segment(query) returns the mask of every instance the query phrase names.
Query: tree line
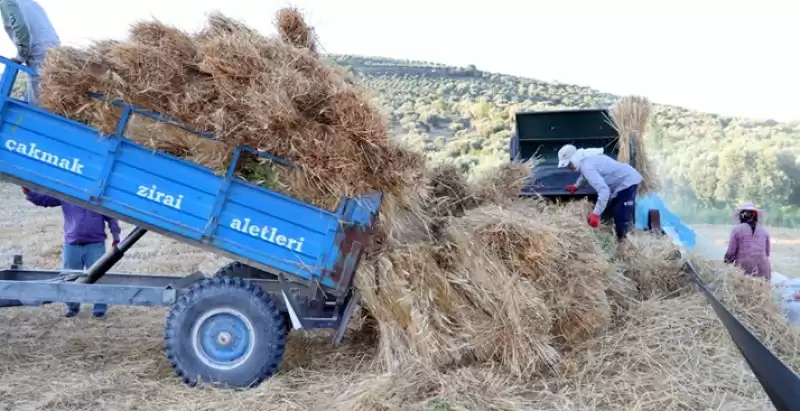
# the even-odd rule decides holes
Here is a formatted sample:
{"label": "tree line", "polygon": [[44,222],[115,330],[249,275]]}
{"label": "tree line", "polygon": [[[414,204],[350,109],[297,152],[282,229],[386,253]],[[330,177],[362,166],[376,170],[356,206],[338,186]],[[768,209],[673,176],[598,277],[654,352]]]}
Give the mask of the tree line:
{"label": "tree line", "polygon": [[[513,132],[513,118],[516,111],[609,107],[621,97],[582,86],[544,82],[538,80],[481,71],[474,67],[449,67],[437,64],[356,56],[331,56],[332,61],[347,67],[366,90],[373,92],[376,100],[383,106],[395,134],[426,154],[431,161],[454,163],[468,173],[508,159],[509,140]],[[662,197],[674,211],[691,223],[730,223],[733,206],[745,201],[751,201],[770,212],[769,224],[790,227],[800,227],[800,121],[788,122],[731,117],[694,111],[674,106],[655,104],[647,137],[648,151],[663,182]]]}

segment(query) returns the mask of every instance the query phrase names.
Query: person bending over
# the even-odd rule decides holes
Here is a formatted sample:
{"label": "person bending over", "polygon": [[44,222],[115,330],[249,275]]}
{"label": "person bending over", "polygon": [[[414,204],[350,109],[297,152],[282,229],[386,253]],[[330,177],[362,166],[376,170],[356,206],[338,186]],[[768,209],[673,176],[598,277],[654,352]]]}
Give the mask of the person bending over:
{"label": "person bending over", "polygon": [[595,228],[599,226],[600,217],[607,207],[612,209],[616,238],[621,242],[634,226],[635,216],[635,202],[639,184],[643,181],[641,174],[629,165],[615,160],[603,154],[603,148],[578,149],[570,144],[562,146],[558,153],[558,168],[566,168],[579,171],[581,174],[575,184],[567,186],[567,191],[574,194],[586,181],[594,188],[598,196],[594,209],[588,217],[588,224]]}

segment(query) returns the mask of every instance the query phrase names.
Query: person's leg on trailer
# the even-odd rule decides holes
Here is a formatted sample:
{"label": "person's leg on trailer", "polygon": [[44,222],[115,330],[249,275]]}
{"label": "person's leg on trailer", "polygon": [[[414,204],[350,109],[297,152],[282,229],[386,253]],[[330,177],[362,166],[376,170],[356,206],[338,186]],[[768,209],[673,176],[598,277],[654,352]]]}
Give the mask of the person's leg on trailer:
{"label": "person's leg on trailer", "polygon": [[38,75],[45,57],[44,55],[35,55],[37,56],[32,56],[24,63],[29,67],[34,69],[38,72],[36,76],[27,75],[25,98],[26,102],[32,105],[38,105],[38,95],[39,79]]}

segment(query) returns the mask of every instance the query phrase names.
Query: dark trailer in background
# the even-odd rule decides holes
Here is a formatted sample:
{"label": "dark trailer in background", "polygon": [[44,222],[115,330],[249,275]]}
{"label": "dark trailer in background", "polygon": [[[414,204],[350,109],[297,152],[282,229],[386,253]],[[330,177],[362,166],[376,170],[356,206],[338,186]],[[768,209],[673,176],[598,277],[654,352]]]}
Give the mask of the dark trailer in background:
{"label": "dark trailer in background", "polygon": [[541,196],[564,200],[579,199],[587,197],[592,201],[596,200],[597,193],[590,185],[585,184],[574,194],[567,193],[565,187],[577,181],[580,173],[566,168],[558,168],[557,152],[564,144],[571,144],[578,148],[603,148],[606,155],[616,159],[618,151],[618,133],[611,123],[610,113],[603,109],[583,109],[575,110],[526,112],[520,112],[515,115],[516,129],[511,139],[510,155],[512,159],[526,160],[536,156],[541,160],[535,169],[533,181],[520,193],[524,196]]}
{"label": "dark trailer in background", "polygon": [[[558,168],[558,151],[564,144],[571,144],[578,148],[603,148],[604,154],[616,160],[619,149],[619,134],[612,122],[611,113],[605,109],[578,109],[574,110],[520,112],[515,115],[515,133],[511,136],[510,151],[511,160],[526,160],[536,157],[540,160],[534,170],[534,176],[528,186],[523,189],[520,195],[526,197],[539,196],[559,202],[579,200],[585,198],[592,202],[596,201],[597,193],[587,182],[572,195],[566,189],[567,185],[575,184],[580,174],[567,168]],[[648,213],[648,228],[660,228],[660,212],[652,208]],[[611,218],[612,210],[606,209],[601,217],[605,223]],[[631,139],[630,153],[635,153],[635,142]]]}

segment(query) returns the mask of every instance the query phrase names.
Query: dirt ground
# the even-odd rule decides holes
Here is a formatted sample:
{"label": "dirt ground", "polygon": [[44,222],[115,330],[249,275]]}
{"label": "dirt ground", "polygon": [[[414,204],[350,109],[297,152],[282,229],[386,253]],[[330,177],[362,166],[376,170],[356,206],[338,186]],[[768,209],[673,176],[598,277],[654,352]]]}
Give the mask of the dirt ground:
{"label": "dirt ground", "polygon": [[[770,227],[767,223],[766,227],[770,235],[771,243],[771,260],[773,271],[792,277],[800,277],[800,230],[775,227]],[[703,224],[691,226],[697,234],[696,249],[711,258],[722,260],[723,256],[728,244],[728,239],[732,226]]]}

